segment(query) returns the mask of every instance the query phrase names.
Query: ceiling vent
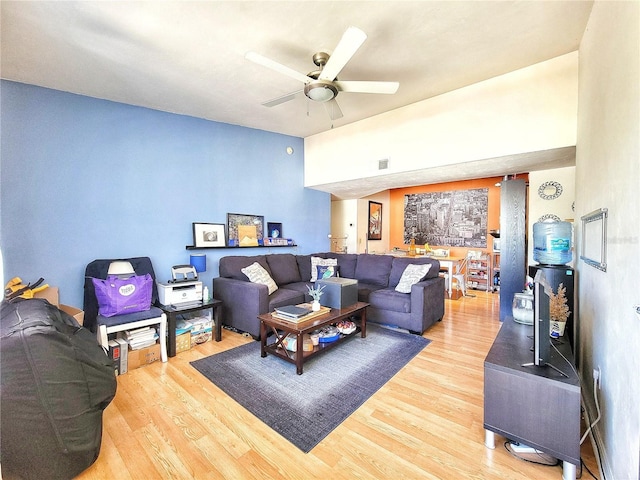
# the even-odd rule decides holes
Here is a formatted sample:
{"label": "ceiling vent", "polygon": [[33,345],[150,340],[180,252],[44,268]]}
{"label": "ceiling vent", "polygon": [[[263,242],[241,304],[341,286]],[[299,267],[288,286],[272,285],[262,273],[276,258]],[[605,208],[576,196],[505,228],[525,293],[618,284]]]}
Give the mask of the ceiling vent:
{"label": "ceiling vent", "polygon": [[389,168],[389,159],[383,159],[378,161],[378,169],[380,170],[384,170]]}

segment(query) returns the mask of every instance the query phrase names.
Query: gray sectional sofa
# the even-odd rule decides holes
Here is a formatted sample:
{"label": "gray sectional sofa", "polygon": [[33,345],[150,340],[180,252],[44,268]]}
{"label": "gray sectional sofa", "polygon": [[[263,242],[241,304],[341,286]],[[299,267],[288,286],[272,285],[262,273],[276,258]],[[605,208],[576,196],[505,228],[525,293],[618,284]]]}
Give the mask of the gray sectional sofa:
{"label": "gray sectional sofa", "polygon": [[[219,277],[213,279],[213,296],[223,302],[223,324],[251,334],[255,338],[259,338],[259,324],[258,315],[273,311],[277,307],[311,301],[307,291],[307,285],[311,285],[311,256],[316,257],[336,259],[340,277],[358,279],[358,300],[369,303],[366,321],[392,325],[420,334],[443,317],[445,280],[439,276],[439,261],[429,258],[396,257],[385,255],[357,254],[341,254],[328,252],[309,255],[273,254],[250,256],[229,256],[220,258]],[[394,290],[408,264],[432,264],[425,278],[411,287],[411,293],[401,293]],[[257,261],[270,275],[279,287],[270,296],[266,285],[251,282],[241,270]]]}

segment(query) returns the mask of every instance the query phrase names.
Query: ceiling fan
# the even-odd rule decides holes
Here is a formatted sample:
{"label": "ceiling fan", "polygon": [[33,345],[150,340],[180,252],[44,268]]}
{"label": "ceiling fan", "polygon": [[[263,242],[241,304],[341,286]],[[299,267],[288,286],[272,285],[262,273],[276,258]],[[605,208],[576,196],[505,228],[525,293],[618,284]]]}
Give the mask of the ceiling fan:
{"label": "ceiling fan", "polygon": [[317,53],[312,57],[314,64],[320,68],[305,75],[259,54],[254,52],[247,52],[244,58],[300,81],[304,83],[304,88],[263,103],[266,107],[272,107],[293,99],[298,93],[303,92],[312,101],[324,103],[329,116],[333,120],[344,117],[336,99],[339,92],[352,93],[395,94],[399,86],[399,82],[367,81],[343,81],[336,79],[340,72],[368,37],[364,32],[355,27],[349,27],[345,32],[332,55],[322,52]]}

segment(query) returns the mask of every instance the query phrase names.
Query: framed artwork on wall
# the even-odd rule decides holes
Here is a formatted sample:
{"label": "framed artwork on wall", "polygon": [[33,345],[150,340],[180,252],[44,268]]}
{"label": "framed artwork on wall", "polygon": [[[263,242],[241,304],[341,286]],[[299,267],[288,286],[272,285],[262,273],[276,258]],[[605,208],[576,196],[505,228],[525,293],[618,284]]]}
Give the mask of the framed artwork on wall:
{"label": "framed artwork on wall", "polygon": [[263,245],[264,235],[264,217],[257,215],[243,214],[227,213],[228,246],[234,246],[245,247]]}
{"label": "framed artwork on wall", "polygon": [[203,223],[193,223],[193,245],[200,248],[211,247],[226,247],[225,224]]}
{"label": "framed artwork on wall", "polygon": [[471,248],[487,248],[487,233],[489,188],[479,188],[475,189],[444,191],[410,194],[405,195],[404,220],[404,243],[408,245],[412,237],[417,245],[425,244],[454,247]]}
{"label": "framed artwork on wall", "polygon": [[268,222],[267,225],[267,236],[273,238],[282,238],[282,223]]}
{"label": "framed artwork on wall", "polygon": [[369,201],[368,210],[368,229],[367,240],[381,240],[382,234],[382,204],[378,202]]}

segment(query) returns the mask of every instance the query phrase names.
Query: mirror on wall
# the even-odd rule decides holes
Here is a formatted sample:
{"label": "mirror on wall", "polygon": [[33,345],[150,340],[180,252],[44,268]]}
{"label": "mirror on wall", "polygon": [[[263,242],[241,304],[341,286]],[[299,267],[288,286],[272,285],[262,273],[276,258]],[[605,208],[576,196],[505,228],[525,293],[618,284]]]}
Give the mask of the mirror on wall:
{"label": "mirror on wall", "polygon": [[606,259],[607,243],[607,222],[608,208],[601,208],[581,217],[582,225],[582,239],[580,251],[580,259],[589,265],[604,271],[607,269]]}

